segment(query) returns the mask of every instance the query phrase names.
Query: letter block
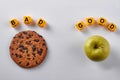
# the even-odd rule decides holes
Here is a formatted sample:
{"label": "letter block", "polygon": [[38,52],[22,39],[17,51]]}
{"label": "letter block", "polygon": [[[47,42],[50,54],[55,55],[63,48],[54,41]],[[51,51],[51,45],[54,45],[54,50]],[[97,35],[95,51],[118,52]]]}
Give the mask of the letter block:
{"label": "letter block", "polygon": [[46,27],[47,24],[45,20],[41,18],[37,21],[37,25],[42,28]]}
{"label": "letter block", "polygon": [[107,27],[107,29],[111,31],[112,32],[114,32],[117,28],[117,27],[114,23],[110,23]]}
{"label": "letter block", "polygon": [[28,25],[31,25],[33,22],[32,18],[29,16],[24,16],[23,19],[24,23]]}
{"label": "letter block", "polygon": [[98,24],[103,26],[106,27],[107,25],[107,20],[104,18],[100,17],[98,20]]}
{"label": "letter block", "polygon": [[91,18],[86,18],[86,25],[89,26],[95,24],[95,21],[93,17],[89,17]]}
{"label": "letter block", "polygon": [[13,28],[17,27],[19,25],[19,21],[18,20],[14,18],[15,19],[10,20],[10,23]]}
{"label": "letter block", "polygon": [[82,21],[77,23],[76,23],[75,27],[76,27],[78,31],[79,29],[79,31],[84,29],[85,27],[84,21],[83,23]]}

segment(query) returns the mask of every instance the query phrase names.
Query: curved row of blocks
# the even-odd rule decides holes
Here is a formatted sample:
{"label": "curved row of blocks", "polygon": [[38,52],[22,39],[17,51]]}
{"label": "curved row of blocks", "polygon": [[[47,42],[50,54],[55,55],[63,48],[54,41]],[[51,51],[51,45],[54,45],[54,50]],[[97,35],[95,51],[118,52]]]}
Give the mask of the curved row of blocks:
{"label": "curved row of blocks", "polygon": [[105,18],[101,17],[96,20],[92,17],[88,17],[90,18],[86,18],[85,21],[84,23],[84,21],[80,21],[75,24],[75,28],[80,31],[86,28],[86,26],[89,26],[97,24],[98,25],[103,26],[108,29],[108,30],[112,32],[116,31],[117,28],[116,24],[115,24],[112,22],[107,22],[107,20]]}

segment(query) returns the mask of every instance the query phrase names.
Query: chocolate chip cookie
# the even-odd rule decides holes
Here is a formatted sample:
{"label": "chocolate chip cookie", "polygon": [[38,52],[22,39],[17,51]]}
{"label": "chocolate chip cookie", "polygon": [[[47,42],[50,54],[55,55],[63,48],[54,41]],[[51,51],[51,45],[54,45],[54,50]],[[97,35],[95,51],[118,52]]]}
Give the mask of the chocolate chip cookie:
{"label": "chocolate chip cookie", "polygon": [[47,53],[47,47],[45,39],[40,35],[34,31],[24,31],[20,32],[14,36],[9,48],[11,58],[15,61],[14,62],[20,66],[25,68],[29,68],[34,67],[40,64],[44,59]]}

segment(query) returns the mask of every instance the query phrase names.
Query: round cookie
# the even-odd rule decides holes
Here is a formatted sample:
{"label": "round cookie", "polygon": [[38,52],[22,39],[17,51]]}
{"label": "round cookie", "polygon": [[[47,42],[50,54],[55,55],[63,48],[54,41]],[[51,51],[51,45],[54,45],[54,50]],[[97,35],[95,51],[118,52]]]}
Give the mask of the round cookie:
{"label": "round cookie", "polygon": [[36,66],[40,64],[44,59],[47,53],[47,49],[46,42],[43,37],[34,31],[22,31],[15,35],[15,37],[13,37],[13,39],[10,45],[9,49],[11,58],[13,59],[15,63],[22,67],[27,68],[35,67]]}

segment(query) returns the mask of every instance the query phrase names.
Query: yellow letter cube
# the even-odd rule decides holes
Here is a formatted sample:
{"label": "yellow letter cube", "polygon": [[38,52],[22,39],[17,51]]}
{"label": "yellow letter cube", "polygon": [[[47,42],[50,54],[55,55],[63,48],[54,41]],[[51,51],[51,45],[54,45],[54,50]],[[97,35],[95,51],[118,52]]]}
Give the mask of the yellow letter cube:
{"label": "yellow letter cube", "polygon": [[104,18],[100,17],[98,20],[98,24],[103,26],[106,27],[107,25],[107,20]]}
{"label": "yellow letter cube", "polygon": [[34,22],[33,21],[31,17],[29,16],[24,16],[23,19],[25,24],[30,25]]}
{"label": "yellow letter cube", "polygon": [[114,32],[117,28],[117,27],[114,23],[110,23],[107,27],[109,31],[110,30],[112,32]]}
{"label": "yellow letter cube", "polygon": [[15,19],[10,20],[10,23],[13,28],[17,27],[19,25],[19,21],[18,20],[14,18]]}
{"label": "yellow letter cube", "polygon": [[82,21],[77,23],[76,24],[75,26],[79,31],[84,29],[85,27],[84,21],[83,23]]}
{"label": "yellow letter cube", "polygon": [[86,24],[87,26],[95,24],[95,21],[93,17],[89,17],[91,18],[86,18]]}
{"label": "yellow letter cube", "polygon": [[37,25],[42,28],[46,27],[47,24],[45,20],[41,18],[37,21]]}

